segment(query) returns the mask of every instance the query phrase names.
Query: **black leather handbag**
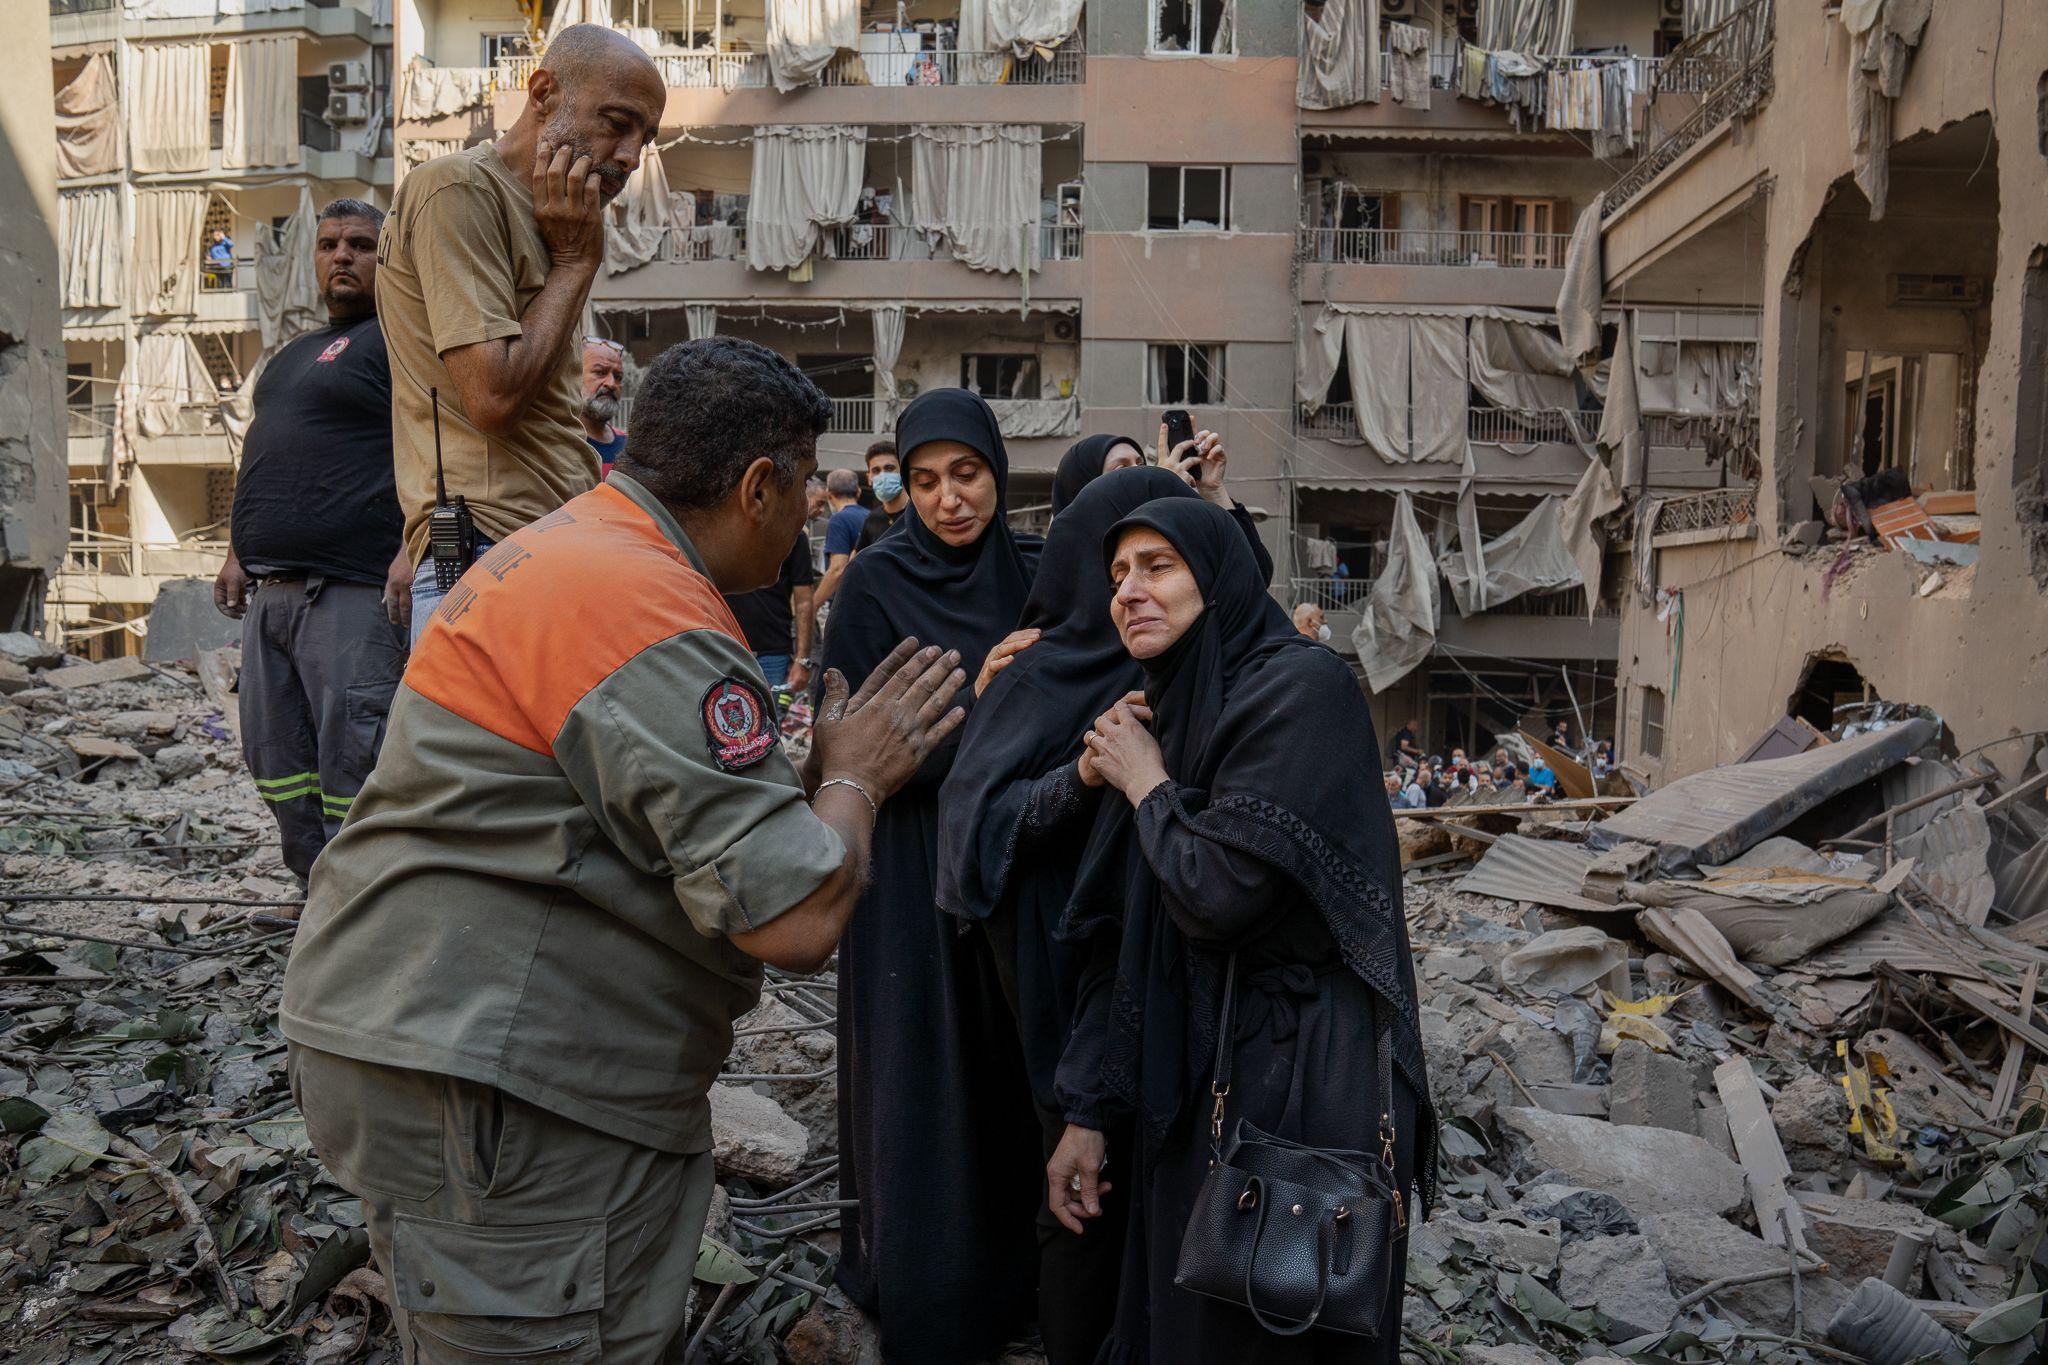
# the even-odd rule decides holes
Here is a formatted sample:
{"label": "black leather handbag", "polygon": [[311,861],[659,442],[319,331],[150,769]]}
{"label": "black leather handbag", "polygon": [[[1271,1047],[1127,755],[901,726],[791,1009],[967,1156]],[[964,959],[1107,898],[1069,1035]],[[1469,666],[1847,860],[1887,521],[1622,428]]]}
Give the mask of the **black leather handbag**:
{"label": "black leather handbag", "polygon": [[1374,1001],[1380,1152],[1377,1156],[1352,1150],[1314,1148],[1265,1134],[1240,1116],[1224,1147],[1225,1103],[1230,1088],[1236,959],[1228,961],[1212,1077],[1212,1161],[1181,1243],[1175,1284],[1247,1308],[1266,1331],[1289,1337],[1316,1328],[1375,1338],[1388,1328],[1398,1331],[1400,1304],[1393,1305],[1396,1322],[1383,1325],[1393,1256],[1405,1253],[1407,1213],[1394,1168],[1391,1022],[1384,1007]]}

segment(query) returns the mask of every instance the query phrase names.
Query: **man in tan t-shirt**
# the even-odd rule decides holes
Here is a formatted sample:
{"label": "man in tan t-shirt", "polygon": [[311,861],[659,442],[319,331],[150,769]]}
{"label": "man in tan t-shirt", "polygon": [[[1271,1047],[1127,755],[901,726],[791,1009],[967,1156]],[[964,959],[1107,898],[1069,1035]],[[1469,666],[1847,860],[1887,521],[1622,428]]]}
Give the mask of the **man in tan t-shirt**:
{"label": "man in tan t-shirt", "polygon": [[574,25],[554,37],[529,83],[526,108],[502,139],[428,162],[406,176],[379,241],[378,302],[391,363],[396,486],[405,521],[405,548],[416,564],[411,629],[415,642],[440,599],[427,546],[427,519],[437,500],[433,395],[438,390],[442,460],[449,497],[461,495],[474,515],[480,550],[596,485],[600,467],[581,424],[581,346],[574,344],[592,283],[603,259],[603,206],[618,194],[655,136],[666,97],[659,71],[624,35],[597,25]]}

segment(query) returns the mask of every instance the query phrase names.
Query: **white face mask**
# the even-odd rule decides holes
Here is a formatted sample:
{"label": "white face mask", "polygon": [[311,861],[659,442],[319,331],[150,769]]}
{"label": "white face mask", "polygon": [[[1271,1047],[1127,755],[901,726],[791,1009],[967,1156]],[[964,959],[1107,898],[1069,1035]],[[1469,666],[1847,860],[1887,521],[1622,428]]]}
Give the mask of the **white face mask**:
{"label": "white face mask", "polygon": [[1319,641],[1324,642],[1330,641],[1332,637],[1332,631],[1330,626],[1326,623],[1319,625],[1317,632],[1317,637]]}

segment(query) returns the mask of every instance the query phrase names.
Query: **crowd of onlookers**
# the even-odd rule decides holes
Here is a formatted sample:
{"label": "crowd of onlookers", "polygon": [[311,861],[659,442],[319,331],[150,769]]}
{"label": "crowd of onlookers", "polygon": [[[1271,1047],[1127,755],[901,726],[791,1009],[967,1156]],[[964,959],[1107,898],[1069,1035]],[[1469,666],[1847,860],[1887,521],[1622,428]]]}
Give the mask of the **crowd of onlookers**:
{"label": "crowd of onlookers", "polygon": [[[1463,793],[1483,801],[1542,800],[1558,794],[1558,775],[1539,753],[1525,763],[1518,762],[1505,748],[1497,746],[1488,756],[1474,758],[1462,747],[1452,747],[1447,755],[1425,752],[1419,740],[1421,721],[1413,718],[1391,736],[1387,746],[1384,779],[1388,798],[1395,811],[1441,807]],[[1568,722],[1559,721],[1548,739],[1550,747],[1582,760],[1596,781],[1612,768],[1612,741],[1602,740],[1587,744],[1573,742]]]}

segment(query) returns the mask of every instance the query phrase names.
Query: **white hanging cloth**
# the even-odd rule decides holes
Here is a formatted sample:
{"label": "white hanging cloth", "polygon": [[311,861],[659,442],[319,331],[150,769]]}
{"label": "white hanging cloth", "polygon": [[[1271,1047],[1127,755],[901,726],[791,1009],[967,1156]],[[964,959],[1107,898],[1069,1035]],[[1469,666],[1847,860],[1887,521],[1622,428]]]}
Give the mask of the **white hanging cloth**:
{"label": "white hanging cloth", "polygon": [[746,238],[747,263],[754,270],[789,270],[797,267],[819,250],[824,230],[851,221],[858,207],[865,161],[866,128],[858,125],[761,125],[755,131]]}
{"label": "white hanging cloth", "polygon": [[61,192],[59,200],[59,236],[63,307],[70,308],[97,308],[121,306],[126,241],[121,204],[121,190],[115,186]]}
{"label": "white hanging cloth", "polygon": [[594,23],[608,28],[614,26],[610,0],[558,0],[542,38],[542,49],[564,29],[578,23]]}
{"label": "white hanging cloth", "polygon": [[1602,199],[1597,195],[1580,215],[1567,248],[1557,307],[1559,326],[1565,352],[1577,364],[1597,357],[1600,341],[1600,313],[1604,288],[1601,227]]}
{"label": "white hanging cloth", "polygon": [[298,166],[300,155],[297,40],[289,37],[247,39],[230,44],[224,105],[222,164],[226,167]]}
{"label": "white hanging cloth", "polygon": [[159,332],[140,335],[121,382],[129,391],[134,434],[153,438],[174,431],[179,409],[218,403],[218,390],[189,334]]}
{"label": "white hanging cloth", "polygon": [[120,115],[116,74],[107,54],[95,53],[76,77],[56,94],[57,172],[60,179],[106,174],[121,168]]}
{"label": "white hanging cloth", "polygon": [[128,304],[135,313],[162,315],[194,313],[202,249],[201,236],[207,199],[205,190],[137,190]]}
{"label": "white hanging cloth", "polygon": [[312,256],[317,236],[316,212],[309,189],[302,185],[296,210],[273,242],[268,232],[260,232],[255,270],[261,344],[266,352],[319,325],[323,309]]}
{"label": "white hanging cloth", "polygon": [[[1565,587],[1580,582],[1581,571],[1565,541],[1562,517],[1564,498],[1554,495],[1540,499],[1534,509],[1511,529],[1479,546],[1475,573],[1470,551],[1442,555],[1438,560],[1461,616],[1469,617],[1502,604],[1527,592]],[[1461,526],[1461,541],[1469,539]],[[1476,519],[1471,529],[1476,535]]]}
{"label": "white hanging cloth", "polygon": [[817,83],[824,70],[842,51],[855,49],[859,44],[860,0],[766,0],[766,44],[770,72],[776,89],[785,92]]}
{"label": "white hanging cloth", "polygon": [[685,305],[685,316],[688,339],[694,341],[710,337],[716,334],[718,313],[715,305],[703,304]]}
{"label": "white hanging cloth", "polygon": [[1084,0],[961,0],[958,45],[962,67],[960,83],[992,84],[1002,81],[1009,60],[1049,54],[1076,34]]}
{"label": "white hanging cloth", "polygon": [[417,121],[431,120],[483,105],[488,98],[492,73],[489,68],[439,67],[429,64],[423,57],[415,56],[408,64],[398,88],[397,115],[400,120]]}
{"label": "white hanging cloth", "polygon": [[1483,316],[1470,319],[1470,377],[1471,385],[1498,408],[1521,412],[1576,411],[1577,401],[1572,366],[1560,341],[1539,325]]}
{"label": "white hanging cloth", "polygon": [[138,172],[178,172],[207,170],[210,150],[209,95],[210,44],[202,43],[171,44],[137,43],[130,48],[131,89],[126,103],[132,168]]}
{"label": "white hanging cloth", "polygon": [[919,125],[913,128],[913,171],[916,191],[907,221],[917,229],[941,234],[951,242],[953,257],[976,269],[1007,273],[1036,271],[1040,261],[1038,227],[1041,215],[1042,131],[1034,125]]}
{"label": "white hanging cloth", "polygon": [[1372,692],[1381,692],[1405,676],[1432,651],[1439,621],[1437,565],[1416,519],[1410,494],[1404,491],[1397,496],[1385,565],[1375,577],[1352,639]]}
{"label": "white hanging cloth", "polygon": [[671,230],[688,226],[677,214],[660,152],[649,147],[618,196],[609,204],[604,253],[606,274],[621,274],[650,262],[659,253]]}
{"label": "white hanging cloth", "polygon": [[876,306],[871,313],[875,365],[881,396],[886,404],[893,405],[899,396],[898,384],[894,371],[899,359],[905,331],[905,310],[900,303]]}

